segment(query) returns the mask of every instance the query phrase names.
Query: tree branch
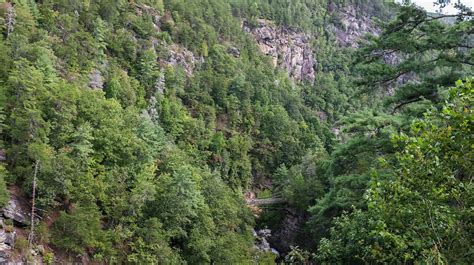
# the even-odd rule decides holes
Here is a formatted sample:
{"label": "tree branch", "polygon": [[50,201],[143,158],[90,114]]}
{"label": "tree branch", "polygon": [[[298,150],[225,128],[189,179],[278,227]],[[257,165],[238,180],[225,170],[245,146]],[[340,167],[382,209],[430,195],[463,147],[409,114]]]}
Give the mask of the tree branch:
{"label": "tree branch", "polygon": [[393,114],[400,108],[405,105],[419,101],[420,101],[425,98],[421,97],[416,97],[418,98],[414,98],[403,102],[394,107],[393,111],[390,113]]}

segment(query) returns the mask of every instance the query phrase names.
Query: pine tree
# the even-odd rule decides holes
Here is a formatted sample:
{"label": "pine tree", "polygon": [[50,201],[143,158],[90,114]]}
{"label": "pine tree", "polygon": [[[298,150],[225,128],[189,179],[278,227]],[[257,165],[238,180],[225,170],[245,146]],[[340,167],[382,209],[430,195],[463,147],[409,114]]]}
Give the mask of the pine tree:
{"label": "pine tree", "polygon": [[450,15],[430,14],[413,4],[408,4],[400,7],[396,18],[390,22],[385,24],[381,35],[373,38],[360,50],[358,67],[361,74],[361,84],[367,87],[369,91],[380,91],[384,94],[395,94],[387,99],[387,103],[393,104],[393,112],[397,111],[404,106],[411,103],[426,100],[437,102],[440,98],[440,88],[448,87],[457,80],[473,72],[474,60],[472,37],[472,29],[474,25],[474,20],[470,19],[473,11],[460,7],[458,14]]}

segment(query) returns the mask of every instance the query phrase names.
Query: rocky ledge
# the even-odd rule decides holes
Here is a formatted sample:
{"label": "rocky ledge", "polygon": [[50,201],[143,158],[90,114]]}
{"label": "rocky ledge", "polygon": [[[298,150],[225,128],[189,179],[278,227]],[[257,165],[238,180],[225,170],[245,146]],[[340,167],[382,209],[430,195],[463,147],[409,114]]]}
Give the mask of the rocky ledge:
{"label": "rocky ledge", "polygon": [[8,203],[3,209],[3,216],[4,218],[12,220],[15,225],[16,226],[21,227],[25,227],[30,225],[30,215],[26,209],[26,203],[19,201],[22,199],[21,198],[17,196],[12,194],[10,199]]}

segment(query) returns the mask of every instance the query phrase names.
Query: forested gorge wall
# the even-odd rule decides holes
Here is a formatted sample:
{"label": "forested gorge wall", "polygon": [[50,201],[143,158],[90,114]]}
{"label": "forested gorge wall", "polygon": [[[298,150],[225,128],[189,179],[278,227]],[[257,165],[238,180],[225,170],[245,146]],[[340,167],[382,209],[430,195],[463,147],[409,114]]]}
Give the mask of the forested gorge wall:
{"label": "forested gorge wall", "polygon": [[[312,83],[314,82],[318,56],[317,52],[318,48],[314,44],[316,39],[320,38],[322,39],[327,38],[327,34],[311,34],[311,31],[306,32],[302,29],[294,26],[292,27],[285,25],[276,25],[275,21],[263,19],[257,19],[253,21],[244,20],[242,23],[243,30],[253,35],[261,51],[266,55],[270,56],[273,64],[286,71],[288,75],[298,82],[305,81]],[[377,35],[380,33],[380,29],[376,26],[376,22],[372,19],[376,14],[367,13],[368,11],[359,9],[355,4],[348,3],[339,7],[333,2],[329,2],[326,10],[324,16],[332,17],[332,22],[325,25],[327,31],[333,34],[336,40],[335,45],[340,45],[344,47],[358,48],[358,43],[366,34]]]}
{"label": "forested gorge wall", "polygon": [[[352,249],[328,239],[336,218],[353,209],[368,209],[364,194],[371,182],[382,156],[393,158],[395,150],[390,141],[391,134],[408,127],[409,115],[387,114],[383,108],[383,81],[405,72],[443,73],[453,65],[453,72],[438,79],[420,78],[416,84],[407,83],[407,90],[394,90],[394,100],[424,100],[418,110],[428,105],[425,99],[439,95],[431,90],[440,87],[433,80],[451,84],[463,74],[466,69],[456,64],[471,60],[464,53],[438,52],[441,72],[436,64],[423,64],[430,55],[404,65],[403,58],[388,65],[376,58],[392,45],[406,44],[398,36],[360,45],[355,42],[368,33],[386,34],[377,29],[373,21],[386,15],[390,5],[374,0],[145,0],[127,1],[13,0],[0,2],[0,206],[8,206],[11,194],[27,210],[29,201],[35,200],[35,221],[30,245],[27,238],[28,223],[20,225],[6,213],[0,229],[0,239],[9,238],[1,247],[0,258],[11,261],[122,264],[270,264],[276,260],[267,243],[272,240],[268,230],[258,236],[267,252],[254,249],[253,228],[270,228],[278,247],[288,253],[287,262],[331,261],[352,260]],[[463,34],[470,29],[462,24],[439,38],[423,32],[411,41],[405,53],[419,48],[434,49],[433,40],[446,40],[442,44],[452,50],[454,40],[465,46]],[[251,190],[257,199],[270,197],[284,205],[257,211],[260,215],[256,219],[244,200],[244,193]],[[422,12],[407,8],[399,21],[412,23],[412,18],[425,18]],[[353,223],[337,222],[338,231],[351,230]],[[442,31],[444,26],[437,24],[419,29]],[[366,64],[354,66],[353,58],[368,59]],[[378,252],[363,246],[371,260]],[[341,129],[337,139],[332,131],[336,127]],[[353,215],[362,223],[366,216]],[[333,238],[345,237],[342,231]],[[386,218],[375,214],[369,218]]]}

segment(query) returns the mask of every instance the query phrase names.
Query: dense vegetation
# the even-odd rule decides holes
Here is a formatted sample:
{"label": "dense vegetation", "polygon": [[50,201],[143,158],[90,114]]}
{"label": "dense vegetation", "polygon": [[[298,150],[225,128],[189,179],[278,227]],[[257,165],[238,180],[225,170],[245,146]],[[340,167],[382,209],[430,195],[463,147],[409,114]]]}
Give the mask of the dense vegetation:
{"label": "dense vegetation", "polygon": [[[307,218],[296,248],[288,254],[288,261],[335,263],[468,263],[473,260],[472,248],[472,109],[473,23],[471,11],[461,6],[455,22],[448,23],[411,5],[397,6],[380,1],[315,0],[305,1],[234,0],[48,1],[19,0],[0,3],[2,34],[0,41],[0,156],[7,157],[0,166],[0,206],[8,201],[7,185],[20,187],[25,197],[31,199],[33,178],[37,178],[35,201],[43,215],[58,216],[53,221],[38,224],[35,242],[50,245],[72,256],[83,255],[98,262],[144,264],[235,264],[270,261],[274,258],[252,249],[254,217],[243,199],[246,191],[267,188],[266,192],[283,196],[291,207]],[[253,23],[259,18],[274,20],[279,26],[296,28],[311,33],[317,62],[315,83],[296,83],[260,52],[252,37],[241,29],[242,19]],[[360,14],[392,20],[383,24],[381,36],[368,38],[356,49],[340,47],[333,32],[327,28],[342,26],[336,12],[328,12],[328,4],[340,8],[353,4]],[[188,54],[189,69],[173,62],[177,53]],[[271,210],[262,217],[264,225],[279,223]],[[230,53],[229,48],[239,50],[239,57]]]}

